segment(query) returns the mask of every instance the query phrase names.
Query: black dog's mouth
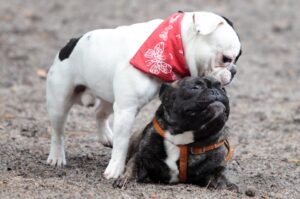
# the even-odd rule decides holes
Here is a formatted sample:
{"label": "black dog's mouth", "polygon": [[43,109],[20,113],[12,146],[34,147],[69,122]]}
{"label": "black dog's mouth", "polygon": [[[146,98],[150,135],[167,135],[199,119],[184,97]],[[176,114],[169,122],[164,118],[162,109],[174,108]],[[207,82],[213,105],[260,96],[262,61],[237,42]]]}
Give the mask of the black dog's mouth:
{"label": "black dog's mouth", "polygon": [[224,126],[228,118],[228,113],[229,111],[223,103],[219,101],[215,101],[211,103],[202,111],[201,117],[203,118],[199,118],[199,124],[202,124],[196,129],[195,129],[197,136],[197,140],[199,139],[206,138],[210,136],[214,135],[220,131]]}
{"label": "black dog's mouth", "polygon": [[213,113],[214,115],[214,117],[210,120],[212,120],[221,115],[222,113],[223,115],[226,111],[226,108],[224,104],[223,103],[219,101],[216,101],[208,105],[206,109],[209,113]]}
{"label": "black dog's mouth", "polygon": [[219,126],[223,127],[228,118],[229,113],[229,109],[226,104],[220,101],[208,101],[206,102],[202,102],[201,106],[197,107],[194,107],[190,110],[185,110],[185,117],[183,117],[181,121],[177,120],[177,124],[181,124],[184,130],[185,129],[197,131],[202,132],[203,135],[209,133],[207,134],[213,133],[213,135],[215,131],[220,130]]}
{"label": "black dog's mouth", "polygon": [[201,102],[201,106],[198,107],[198,111],[197,108],[195,108],[193,110],[194,112],[198,112],[198,114],[202,116],[213,115],[219,115],[227,112],[227,109],[223,102],[219,101],[208,101],[206,102]]}
{"label": "black dog's mouth", "polygon": [[201,97],[193,103],[188,104],[184,110],[187,115],[193,116],[202,115],[203,110],[204,111],[207,111],[212,109],[216,109],[218,107],[222,107],[224,108],[224,112],[229,113],[228,103],[228,99],[222,95],[218,94],[214,94],[214,95],[207,96],[205,97]]}

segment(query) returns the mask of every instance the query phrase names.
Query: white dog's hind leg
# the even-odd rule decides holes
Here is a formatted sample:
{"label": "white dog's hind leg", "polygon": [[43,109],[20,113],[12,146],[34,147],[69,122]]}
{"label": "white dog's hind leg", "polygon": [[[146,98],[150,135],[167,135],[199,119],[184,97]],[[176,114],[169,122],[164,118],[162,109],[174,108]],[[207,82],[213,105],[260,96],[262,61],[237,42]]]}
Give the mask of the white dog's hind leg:
{"label": "white dog's hind leg", "polygon": [[96,110],[96,121],[98,129],[98,136],[101,143],[105,146],[112,146],[113,133],[111,128],[109,120],[112,119],[110,116],[112,113],[112,104],[103,100],[101,100]]}
{"label": "white dog's hind leg", "polygon": [[63,133],[64,124],[66,117],[67,113],[56,113],[58,114],[53,113],[49,113],[49,117],[52,125],[51,138],[51,143],[50,152],[46,163],[56,166],[66,165],[65,151],[64,148],[64,131]]}
{"label": "white dog's hind leg", "polygon": [[121,108],[117,105],[119,104],[114,103],[113,110],[114,108],[114,123],[113,128],[114,132],[113,137],[113,146],[111,159],[104,173],[104,176],[108,179],[113,178],[117,178],[122,174],[124,170],[127,153],[129,145],[129,141],[132,128],[138,109],[137,107],[133,107]]}
{"label": "white dog's hind leg", "polygon": [[73,88],[70,81],[68,79],[66,74],[64,74],[67,65],[58,63],[58,65],[54,65],[50,70],[48,74],[47,81],[47,105],[48,113],[50,121],[52,127],[51,136],[51,143],[50,152],[47,161],[48,164],[60,166],[66,164],[65,152],[64,147],[64,124],[66,120],[68,113],[74,102],[72,97],[73,93]]}

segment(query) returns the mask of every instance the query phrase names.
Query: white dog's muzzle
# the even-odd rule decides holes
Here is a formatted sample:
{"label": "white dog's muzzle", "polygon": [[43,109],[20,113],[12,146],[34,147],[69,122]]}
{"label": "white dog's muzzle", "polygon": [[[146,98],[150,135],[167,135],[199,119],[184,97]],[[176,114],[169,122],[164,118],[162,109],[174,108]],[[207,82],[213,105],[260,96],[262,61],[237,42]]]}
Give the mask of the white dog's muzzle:
{"label": "white dog's muzzle", "polygon": [[233,64],[231,64],[227,67],[217,71],[218,72],[213,73],[212,76],[218,80],[220,81],[223,86],[227,85],[231,82],[235,75],[237,71],[236,69],[236,65],[232,63]]}

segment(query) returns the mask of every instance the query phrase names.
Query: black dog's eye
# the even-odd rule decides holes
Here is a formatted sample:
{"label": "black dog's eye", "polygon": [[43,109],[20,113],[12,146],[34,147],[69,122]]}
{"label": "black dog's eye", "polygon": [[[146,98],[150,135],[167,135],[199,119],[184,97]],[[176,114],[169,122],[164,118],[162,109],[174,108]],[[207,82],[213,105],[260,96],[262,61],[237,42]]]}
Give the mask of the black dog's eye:
{"label": "black dog's eye", "polygon": [[196,90],[201,88],[200,85],[195,85],[190,89]]}
{"label": "black dog's eye", "polygon": [[231,63],[232,62],[232,58],[228,57],[223,55],[223,63]]}
{"label": "black dog's eye", "polygon": [[199,80],[197,80],[194,84],[191,89],[197,90],[195,89],[201,89],[203,87],[204,83],[203,81]]}
{"label": "black dog's eye", "polygon": [[185,113],[186,115],[191,116],[192,116],[192,117],[196,115],[196,112],[192,110],[186,110]]}
{"label": "black dog's eye", "polygon": [[195,110],[189,109],[185,109],[184,107],[183,111],[186,116],[195,116],[196,114]]}

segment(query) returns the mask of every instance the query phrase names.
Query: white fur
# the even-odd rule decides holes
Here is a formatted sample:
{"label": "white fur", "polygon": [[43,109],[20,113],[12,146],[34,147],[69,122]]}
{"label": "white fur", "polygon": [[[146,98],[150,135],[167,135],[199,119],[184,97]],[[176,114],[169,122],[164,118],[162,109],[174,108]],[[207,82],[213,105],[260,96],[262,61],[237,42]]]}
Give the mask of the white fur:
{"label": "white fur", "polygon": [[178,167],[176,163],[178,161],[180,153],[179,147],[178,147],[168,140],[166,139],[165,138],[164,143],[165,149],[167,154],[167,158],[165,161],[170,170],[170,174],[171,178],[169,182],[170,183],[175,183],[179,181],[178,174],[179,176],[179,171]]}
{"label": "white fur", "polygon": [[96,101],[96,100],[92,93],[86,92],[84,92],[81,96],[81,102],[83,106],[91,106],[95,105]]}
{"label": "white fur", "polygon": [[194,142],[194,136],[193,131],[187,131],[181,134],[173,135],[169,133],[171,132],[167,131],[166,130],[166,134],[165,138],[170,141],[176,145],[184,145],[189,144]]}
{"label": "white fur", "polygon": [[[218,15],[211,15],[211,13],[203,12],[196,14],[193,16],[195,24],[195,28],[198,33],[202,35],[207,35],[213,32],[217,27],[223,23],[224,23],[222,19],[221,21],[220,18]],[[207,20],[208,17],[211,20]]]}
{"label": "white fur", "polygon": [[169,182],[170,183],[174,183],[178,182],[178,177],[179,171],[178,167],[176,163],[178,161],[180,153],[179,147],[176,146],[179,145],[184,145],[189,144],[194,142],[194,136],[193,131],[187,131],[177,135],[173,135],[168,131],[166,131],[166,134],[164,142],[165,149],[167,154],[167,158],[165,161],[165,162],[168,166],[170,170],[170,174],[171,178]]}
{"label": "white fur", "polygon": [[[47,162],[53,165],[59,165],[66,164],[64,145],[64,124],[70,109],[74,103],[78,103],[78,96],[74,96],[74,88],[78,85],[83,85],[88,88],[88,95],[82,93],[81,103],[86,104],[90,102],[95,102],[90,97],[95,97],[101,101],[96,115],[100,141],[106,145],[113,145],[112,156],[108,166],[104,172],[105,178],[117,178],[123,173],[131,131],[135,117],[140,109],[154,97],[158,90],[161,83],[158,79],[152,78],[130,65],[129,62],[138,49],[156,27],[160,24],[162,20],[157,19],[148,22],[135,24],[128,26],[123,26],[113,29],[100,29],[89,32],[82,36],[76,45],[68,59],[60,61],[57,55],[49,71],[47,79],[47,105],[49,117],[52,127],[51,149]],[[218,53],[228,53],[236,57],[240,49],[240,44],[237,36],[234,30],[220,17],[212,13],[195,12],[193,13],[185,13],[182,22],[182,36],[187,64],[192,76],[196,76],[204,74],[214,76],[216,70],[229,70],[225,67],[214,63],[219,63]],[[202,15],[202,19],[196,23],[200,27],[207,26],[218,21],[223,23],[213,30],[209,28],[205,35],[199,35],[195,30],[195,26],[192,15]],[[229,82],[221,82],[226,85]],[[114,123],[110,127],[108,123]],[[206,21],[202,25],[201,21]]]}

